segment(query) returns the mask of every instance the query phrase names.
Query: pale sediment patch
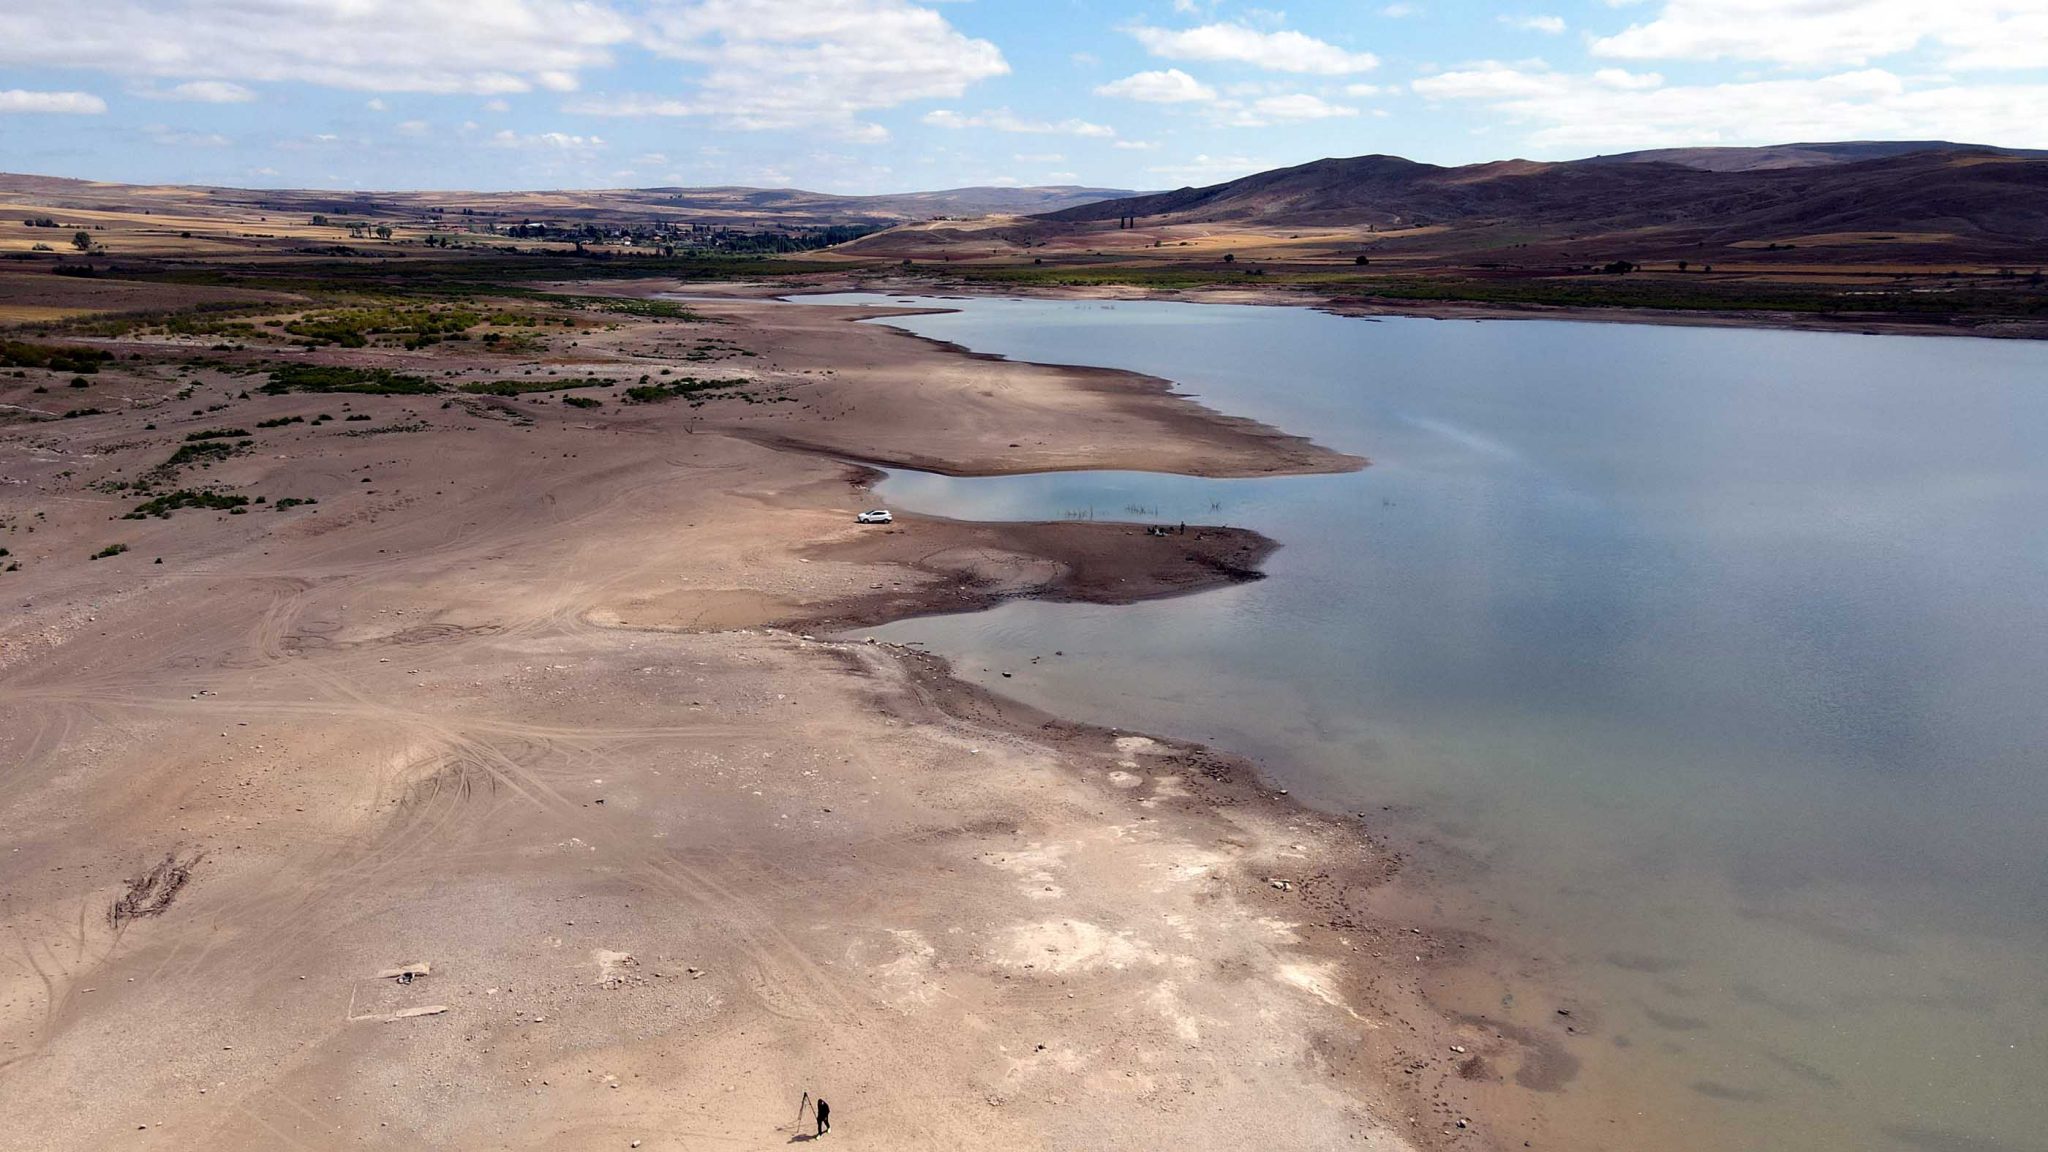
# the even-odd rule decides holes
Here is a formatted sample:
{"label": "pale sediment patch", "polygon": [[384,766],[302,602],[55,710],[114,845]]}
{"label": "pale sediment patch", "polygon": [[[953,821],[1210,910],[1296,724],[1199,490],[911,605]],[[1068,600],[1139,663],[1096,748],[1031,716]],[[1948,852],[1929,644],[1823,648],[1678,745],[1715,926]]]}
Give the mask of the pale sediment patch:
{"label": "pale sediment patch", "polygon": [[[880,939],[859,939],[848,951],[849,961],[867,968],[876,993],[889,1006],[906,1012],[930,1003],[942,990],[934,976],[937,950],[922,933],[915,929],[883,929]],[[877,954],[890,956],[885,960],[876,959]]]}
{"label": "pale sediment patch", "polygon": [[1057,870],[1061,869],[1069,849],[1067,845],[1034,843],[1018,851],[986,861],[992,866],[1021,877],[1020,890],[1029,898],[1036,900],[1051,899],[1065,894],[1065,888],[1057,882]]}
{"label": "pale sediment patch", "polygon": [[1165,958],[1129,930],[1114,931],[1086,921],[1062,920],[1018,925],[1009,930],[1008,939],[995,958],[1000,966],[1057,974],[1108,969],[1119,970],[1162,962]]}

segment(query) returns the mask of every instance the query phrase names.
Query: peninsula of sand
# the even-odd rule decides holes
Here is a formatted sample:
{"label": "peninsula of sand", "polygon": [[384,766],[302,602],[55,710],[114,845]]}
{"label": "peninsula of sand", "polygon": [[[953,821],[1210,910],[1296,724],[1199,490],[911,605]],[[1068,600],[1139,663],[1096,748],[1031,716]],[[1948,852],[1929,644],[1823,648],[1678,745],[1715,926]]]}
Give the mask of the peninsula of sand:
{"label": "peninsula of sand", "polygon": [[1252,578],[1275,541],[1213,525],[1165,536],[1111,523],[966,524],[905,513],[888,527],[856,524],[879,466],[969,474],[1106,467],[1229,476],[1352,469],[1362,462],[1196,404],[1157,379],[985,359],[858,320],[881,310],[788,304],[743,294],[658,307],[636,286],[560,285],[477,308],[459,338],[320,342],[284,361],[275,334],[330,322],[303,301],[239,299],[235,331],[111,325],[20,352],[0,386],[0,1149],[763,1149],[810,1137],[805,1097],[832,1102],[834,1142],[868,1149],[1381,1149],[1522,1146],[1476,1094],[1544,1055],[1485,1028],[1437,1019],[1418,994],[1429,959],[1460,944],[1416,929],[1380,899],[1399,863],[1354,816],[1302,811],[1232,757],[1150,735],[1080,727],[964,686],[935,657],[865,640],[864,625],[1027,595],[1124,602]]}

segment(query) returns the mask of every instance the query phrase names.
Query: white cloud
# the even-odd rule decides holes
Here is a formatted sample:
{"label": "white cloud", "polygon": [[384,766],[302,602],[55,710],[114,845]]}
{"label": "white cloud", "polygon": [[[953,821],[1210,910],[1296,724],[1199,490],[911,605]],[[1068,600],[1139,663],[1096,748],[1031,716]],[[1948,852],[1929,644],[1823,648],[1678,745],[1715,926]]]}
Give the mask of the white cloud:
{"label": "white cloud", "polygon": [[1885,70],[1862,70],[1819,77],[1672,86],[1656,75],[1607,70],[1586,76],[1497,64],[1486,64],[1415,80],[1412,90],[1430,100],[1478,101],[1509,122],[1526,127],[1530,144],[1545,151],[1609,151],[1672,146],[1751,145],[1795,140],[1939,138],[1984,141],[2024,147],[2048,147],[2047,84],[1919,86]]}
{"label": "white cloud", "polygon": [[1112,138],[1117,134],[1113,128],[1078,119],[1068,119],[1056,122],[1035,120],[1019,117],[1007,109],[975,114],[963,114],[950,110],[941,109],[926,114],[921,120],[927,125],[950,129],[981,129],[1028,134],[1069,135],[1086,138]]}
{"label": "white cloud", "polygon": [[1211,24],[1188,29],[1171,30],[1139,25],[1129,30],[1152,55],[1173,59],[1243,63],[1271,71],[1333,75],[1367,71],[1377,67],[1380,60],[1370,53],[1353,53],[1296,31],[1263,32],[1237,24]]}
{"label": "white cloud", "polygon": [[1159,149],[1159,143],[1152,141],[1120,140],[1114,142],[1113,147],[1124,150],[1143,151],[1149,151]]}
{"label": "white cloud", "polygon": [[2039,0],[1752,0],[1668,0],[1653,19],[1592,43],[1595,54],[1624,59],[1754,60],[1793,67],[1861,65],[1931,45],[1944,66],[1959,69],[2048,68],[2048,5]]}
{"label": "white cloud", "polygon": [[490,138],[490,143],[495,147],[564,152],[593,152],[607,147],[602,137],[553,132],[524,134],[502,129]]}
{"label": "white cloud", "polygon": [[1247,110],[1256,123],[1309,121],[1358,115],[1358,109],[1330,103],[1312,94],[1295,93],[1260,98],[1251,102]]}
{"label": "white cloud", "polygon": [[608,49],[632,36],[627,20],[595,0],[238,0],[229,7],[214,0],[71,0],[61,3],[15,5],[0,50],[0,65],[79,68],[142,76],[237,81],[297,81],[356,90],[493,93],[576,87],[578,72],[608,62]]}
{"label": "white cloud", "polygon": [[17,113],[98,114],[106,112],[105,100],[93,94],[73,91],[32,91],[17,89],[0,90],[0,114]]}
{"label": "white cloud", "polygon": [[254,91],[242,85],[219,80],[204,80],[181,83],[167,88],[144,85],[132,89],[133,94],[147,99],[222,104],[253,102],[258,97]]}
{"label": "white cloud", "polygon": [[642,42],[656,54],[703,68],[690,99],[636,97],[578,105],[578,110],[618,115],[673,115],[702,117],[732,128],[778,130],[818,127],[856,141],[886,138],[883,128],[856,120],[861,113],[921,100],[959,97],[975,83],[1010,71],[995,44],[963,35],[933,9],[903,0],[673,0],[651,9]]}
{"label": "white cloud", "polygon": [[232,142],[228,137],[215,133],[199,133],[182,131],[162,125],[148,125],[142,131],[154,143],[161,146],[183,148],[220,148],[229,146]]}
{"label": "white cloud", "polygon": [[1567,30],[1567,23],[1563,18],[1553,15],[1545,15],[1515,16],[1503,15],[1498,18],[1500,22],[1520,29],[1554,35],[1562,33]]}
{"label": "white cloud", "polygon": [[1216,92],[1179,69],[1140,72],[1098,87],[1094,90],[1097,95],[1119,97],[1150,103],[1172,103],[1205,102],[1216,99]]}

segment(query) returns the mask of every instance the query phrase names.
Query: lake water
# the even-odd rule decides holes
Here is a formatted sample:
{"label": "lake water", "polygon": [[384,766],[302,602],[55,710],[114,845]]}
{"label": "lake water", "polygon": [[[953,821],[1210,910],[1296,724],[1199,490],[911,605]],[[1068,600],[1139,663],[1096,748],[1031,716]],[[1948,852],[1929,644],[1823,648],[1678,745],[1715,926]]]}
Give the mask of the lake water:
{"label": "lake water", "polygon": [[965,480],[897,472],[882,487],[890,503],[979,520],[1076,516],[1252,526],[1282,542],[1263,583],[1131,607],[1014,603],[983,614],[902,622],[877,633],[951,655],[962,674],[1076,719],[1195,738],[1255,756],[1295,795],[1334,810],[1372,812],[1371,827],[1416,852],[1416,876],[1446,923],[1470,923],[1528,960],[1465,973],[1438,991],[1453,1007],[1543,1027],[1560,995],[1579,1003],[1581,1075],[1540,1106],[1582,1146],[2004,1152],[2048,1145],[2048,346],[2018,342],[1575,323],[1348,319],[1292,308],[977,299],[922,302],[959,311],[884,322],[1011,359],[1121,367],[1172,379],[1202,401],[1373,459],[1356,475],[1221,481],[1111,471]]}

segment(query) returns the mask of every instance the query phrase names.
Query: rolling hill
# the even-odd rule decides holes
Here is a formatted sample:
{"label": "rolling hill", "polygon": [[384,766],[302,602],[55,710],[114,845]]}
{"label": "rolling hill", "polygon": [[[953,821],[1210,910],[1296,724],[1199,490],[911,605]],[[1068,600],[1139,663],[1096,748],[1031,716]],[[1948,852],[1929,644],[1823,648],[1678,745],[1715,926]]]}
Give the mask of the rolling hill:
{"label": "rolling hill", "polygon": [[367,218],[403,218],[455,214],[517,219],[526,218],[601,224],[692,223],[734,227],[884,226],[940,218],[1053,212],[1105,199],[1134,195],[1130,190],[1073,186],[979,187],[874,195],[841,195],[786,188],[725,187],[483,192],[469,191],[348,191],[305,189],[249,189],[194,185],[134,185],[17,174],[0,174],[0,197],[58,210],[161,211],[240,217],[262,213],[351,215]]}
{"label": "rolling hill", "polygon": [[1524,242],[1627,236],[1638,247],[1657,249],[1848,233],[1869,237],[1935,238],[1973,257],[2039,261],[2048,257],[2048,155],[1944,143],[1795,145],[1776,148],[1648,153],[1557,163],[1510,161],[1446,168],[1383,155],[1321,160],[1206,187],[1096,202],[1038,216],[1050,229],[1094,227],[1132,216],[1140,228],[1204,225],[1260,229],[1352,228],[1396,233],[1427,229],[1438,235],[1483,229],[1513,232]]}

